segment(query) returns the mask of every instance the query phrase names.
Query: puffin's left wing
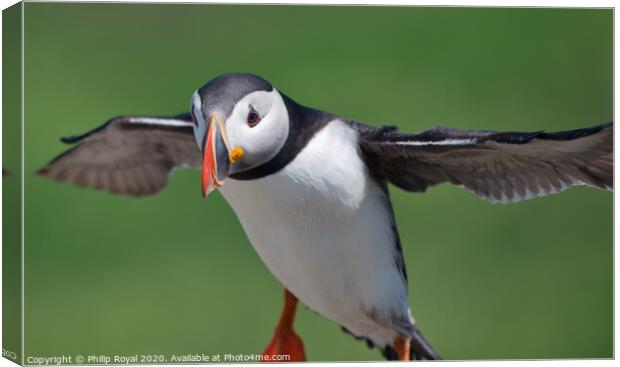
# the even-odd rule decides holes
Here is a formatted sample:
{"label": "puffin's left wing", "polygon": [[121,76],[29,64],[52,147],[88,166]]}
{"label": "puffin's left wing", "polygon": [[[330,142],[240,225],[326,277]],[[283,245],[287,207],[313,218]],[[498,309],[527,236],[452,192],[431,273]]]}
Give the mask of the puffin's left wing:
{"label": "puffin's left wing", "polygon": [[425,191],[428,187],[447,182],[463,186],[478,195],[492,202],[512,202],[559,192],[575,185],[587,185],[609,190],[613,190],[613,123],[575,130],[551,133],[542,131],[529,133],[521,132],[468,131],[441,127],[436,127],[418,134],[404,134],[391,127],[375,128],[353,123],[360,134],[360,146],[371,172],[380,179],[387,180],[408,191]]}
{"label": "puffin's left wing", "polygon": [[94,130],[78,136],[62,138],[63,142],[76,145],[63,153],[39,170],[36,174],[63,182],[69,182],[78,186],[94,188],[118,194],[140,197],[154,195],[166,186],[169,175],[174,168],[186,167],[199,169],[201,165],[200,152],[194,136],[192,116],[188,113],[169,117],[124,116],[114,118]]}

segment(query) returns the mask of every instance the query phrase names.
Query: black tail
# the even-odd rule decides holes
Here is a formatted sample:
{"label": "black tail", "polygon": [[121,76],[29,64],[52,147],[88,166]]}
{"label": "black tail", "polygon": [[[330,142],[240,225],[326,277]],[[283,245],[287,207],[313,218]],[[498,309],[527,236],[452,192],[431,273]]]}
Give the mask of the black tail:
{"label": "black tail", "polygon": [[419,359],[438,360],[442,360],[441,356],[437,353],[431,345],[422,334],[418,328],[414,325],[414,332],[411,340],[410,353],[411,359]]}
{"label": "black tail", "polygon": [[[416,326],[413,326],[413,332],[411,336],[410,347],[410,360],[442,360],[441,356],[438,354]],[[398,356],[396,350],[391,346],[386,346],[382,351],[383,356],[388,360],[398,360]]]}
{"label": "black tail", "polygon": [[[410,343],[410,360],[442,360],[441,356],[436,352],[428,341],[424,337],[417,327],[418,326],[413,325],[413,330]],[[393,346],[389,345],[380,350],[382,354],[387,360],[398,360],[398,356],[396,351]],[[353,334],[343,326],[342,329],[345,333],[349,334],[358,340],[365,341],[369,348],[374,348],[375,344],[369,339],[364,337],[360,337]]]}

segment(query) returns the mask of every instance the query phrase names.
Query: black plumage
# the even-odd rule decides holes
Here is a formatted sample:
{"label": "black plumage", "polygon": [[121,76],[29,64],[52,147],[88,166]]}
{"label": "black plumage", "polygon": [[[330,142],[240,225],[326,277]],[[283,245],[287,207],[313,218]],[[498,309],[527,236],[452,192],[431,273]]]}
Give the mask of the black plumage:
{"label": "black plumage", "polygon": [[418,134],[405,134],[392,127],[374,128],[354,122],[348,123],[360,133],[360,148],[372,174],[380,180],[388,181],[407,191],[423,192],[429,187],[445,182],[463,186],[480,196],[494,202],[510,202],[558,192],[575,185],[583,184],[605,189],[613,189],[613,124],[609,123],[588,128],[558,132],[516,132],[468,131],[441,127],[437,127]]}

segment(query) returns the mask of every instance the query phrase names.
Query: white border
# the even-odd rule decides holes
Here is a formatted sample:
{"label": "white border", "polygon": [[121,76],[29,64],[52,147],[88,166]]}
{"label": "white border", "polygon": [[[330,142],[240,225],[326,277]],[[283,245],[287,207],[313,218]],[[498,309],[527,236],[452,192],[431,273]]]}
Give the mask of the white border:
{"label": "white border", "polygon": [[[609,8],[615,6],[615,1],[605,0],[593,0],[589,1],[577,0],[541,0],[537,1],[529,0],[524,1],[506,0],[501,1],[483,0],[467,1],[469,0],[453,0],[449,1],[427,0],[418,1],[404,0],[390,0],[386,1],[358,0],[320,1],[308,1],[298,0],[276,1],[246,0],[238,1],[230,0],[208,1],[186,0],[144,0],[111,1],[97,0],[62,0],[58,1],[38,0],[25,0],[25,2],[56,2],[95,3],[174,3],[182,4],[184,3],[199,4],[262,4],[285,5],[358,5],[381,6],[456,6],[479,7],[566,7]],[[16,1],[6,1],[10,4]]]}
{"label": "white border", "polygon": [[[84,3],[93,2],[158,3],[208,3],[231,4],[235,3],[252,4],[331,5],[407,6],[457,6],[480,7],[577,7],[600,8],[615,8],[617,1],[606,1],[596,0],[584,1],[572,0],[554,1],[548,0],[530,1],[523,1],[505,0],[501,2],[495,1],[465,1],[461,0],[441,1],[423,1],[393,0],[389,1],[343,0],[333,2],[323,1],[311,1],[289,0],[284,2],[248,0],[238,2],[229,0],[209,1],[192,1],[158,0],[142,1],[138,0],[128,1],[63,0],[57,2],[80,2]],[[541,364],[568,367],[588,365],[616,365],[615,360],[555,360],[551,361],[484,361],[462,362],[443,362],[442,365],[476,365],[483,363],[488,366],[529,366]],[[22,6],[22,28],[21,41],[22,45],[21,56],[22,67],[21,78],[22,85],[21,98],[21,126],[22,142],[21,151],[22,165],[21,169],[23,174],[25,165],[25,155],[24,151],[25,133],[24,123],[25,119],[24,80],[25,75],[24,64],[24,16],[25,6]],[[25,240],[24,221],[24,174],[21,178],[22,190],[21,196],[22,214],[21,222],[22,248],[22,272],[21,276],[22,288],[21,292],[22,308],[22,318],[21,322],[22,334],[22,364],[25,357],[24,342],[24,288],[25,284],[24,271],[24,244]],[[615,296],[615,287],[619,279],[614,265],[614,330],[618,330],[617,318],[615,317],[618,307]],[[0,0],[0,6],[4,9],[16,3],[14,0]],[[615,215],[616,199],[614,194],[614,242],[618,220]],[[5,359],[0,357],[0,367],[16,365]],[[616,31],[614,22],[614,61],[617,60],[616,47]],[[614,357],[618,347],[618,340],[614,333]],[[341,363],[320,363],[323,366],[334,366],[341,365]],[[615,61],[614,64],[614,91],[618,81],[615,72]],[[24,2],[44,2],[44,0],[28,0]],[[617,101],[614,92],[614,116]],[[313,366],[319,363],[307,363],[303,365]],[[616,133],[614,138],[617,142],[620,133]],[[616,252],[614,247],[614,264],[616,263]],[[614,173],[614,179],[617,183],[618,176]],[[0,131],[0,156],[1,152],[1,129]],[[387,363],[378,363],[378,365],[387,366]],[[389,364],[391,365],[404,365],[403,363]],[[0,302],[1,300],[1,282],[0,284]],[[184,366],[182,365],[166,365],[170,366]],[[358,361],[355,365],[363,363]],[[0,345],[2,339],[0,334]]]}

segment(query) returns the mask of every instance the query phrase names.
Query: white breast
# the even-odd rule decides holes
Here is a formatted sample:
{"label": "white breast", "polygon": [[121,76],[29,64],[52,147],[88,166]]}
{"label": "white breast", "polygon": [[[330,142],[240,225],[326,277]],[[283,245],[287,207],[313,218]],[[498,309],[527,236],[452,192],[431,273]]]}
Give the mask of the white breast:
{"label": "white breast", "polygon": [[368,175],[367,169],[358,152],[357,133],[340,120],[331,122],[316,135],[291,163],[277,173],[257,180],[245,181],[230,180],[222,187],[221,192],[237,214],[253,246],[273,274],[307,306],[344,326],[357,335],[369,337],[379,345],[393,341],[394,331],[382,323],[377,323],[377,318],[402,317],[408,314],[406,286],[395,264],[396,253],[390,219],[390,211],[383,191]]}

